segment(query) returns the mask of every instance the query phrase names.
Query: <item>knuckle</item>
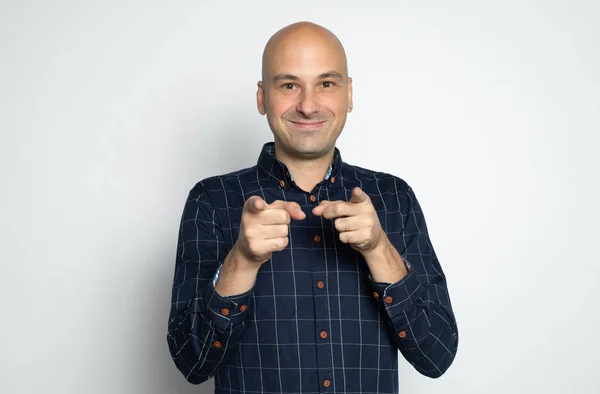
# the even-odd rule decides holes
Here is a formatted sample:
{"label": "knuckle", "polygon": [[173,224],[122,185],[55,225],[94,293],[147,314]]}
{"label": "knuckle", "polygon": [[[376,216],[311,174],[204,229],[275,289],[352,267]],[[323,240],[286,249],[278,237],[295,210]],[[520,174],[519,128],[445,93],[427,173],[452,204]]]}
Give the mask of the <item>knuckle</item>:
{"label": "knuckle", "polygon": [[334,221],[334,225],[337,230],[341,232],[343,230],[342,223],[341,219],[337,219]]}
{"label": "knuckle", "polygon": [[279,228],[281,236],[287,237],[289,233],[289,230],[287,225],[281,225],[281,227]]}
{"label": "knuckle", "polygon": [[281,223],[285,223],[287,224],[291,223],[291,218],[288,212],[284,210],[281,210],[280,215],[279,213],[278,219]]}

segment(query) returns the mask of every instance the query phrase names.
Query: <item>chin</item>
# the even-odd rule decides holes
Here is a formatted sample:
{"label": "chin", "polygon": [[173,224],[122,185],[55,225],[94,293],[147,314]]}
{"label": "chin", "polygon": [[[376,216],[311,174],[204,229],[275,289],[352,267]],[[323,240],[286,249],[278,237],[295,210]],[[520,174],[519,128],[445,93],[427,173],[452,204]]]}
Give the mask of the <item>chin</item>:
{"label": "chin", "polygon": [[311,140],[313,141],[304,141],[299,143],[297,142],[291,142],[288,146],[293,150],[300,153],[307,154],[312,154],[318,156],[327,152],[330,148],[330,142],[317,141]]}

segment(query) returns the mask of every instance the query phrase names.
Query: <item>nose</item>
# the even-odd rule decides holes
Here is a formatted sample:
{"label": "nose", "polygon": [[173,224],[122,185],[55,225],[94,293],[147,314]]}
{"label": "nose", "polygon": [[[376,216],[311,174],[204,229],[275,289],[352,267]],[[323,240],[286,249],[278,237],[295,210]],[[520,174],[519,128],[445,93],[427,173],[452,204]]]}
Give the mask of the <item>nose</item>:
{"label": "nose", "polygon": [[317,96],[314,90],[308,89],[304,90],[297,105],[297,112],[302,113],[304,117],[309,118],[316,113],[319,113],[320,107]]}

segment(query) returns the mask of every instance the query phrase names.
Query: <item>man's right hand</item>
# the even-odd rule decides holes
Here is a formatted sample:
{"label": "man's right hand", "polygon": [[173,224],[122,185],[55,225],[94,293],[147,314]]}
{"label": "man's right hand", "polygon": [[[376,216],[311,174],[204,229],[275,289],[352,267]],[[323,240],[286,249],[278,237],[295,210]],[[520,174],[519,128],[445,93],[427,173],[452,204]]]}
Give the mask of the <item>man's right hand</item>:
{"label": "man's right hand", "polygon": [[259,266],[269,260],[273,252],[283,250],[289,242],[288,233],[288,226],[292,219],[299,220],[305,219],[306,215],[301,209],[299,203],[277,200],[268,205],[260,196],[251,196],[244,204],[241,220],[239,236],[235,246],[240,254],[247,260],[249,264]]}

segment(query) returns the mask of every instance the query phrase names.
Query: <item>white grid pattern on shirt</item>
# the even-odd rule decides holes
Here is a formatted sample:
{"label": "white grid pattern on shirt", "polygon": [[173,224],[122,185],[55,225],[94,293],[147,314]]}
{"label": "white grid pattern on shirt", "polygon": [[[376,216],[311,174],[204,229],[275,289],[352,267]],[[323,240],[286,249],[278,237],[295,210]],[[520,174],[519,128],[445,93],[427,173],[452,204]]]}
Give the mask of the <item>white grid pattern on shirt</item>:
{"label": "white grid pattern on shirt", "polygon": [[[272,388],[266,391],[263,383],[264,371],[277,371],[279,391],[283,391],[286,386],[283,374],[295,370],[303,383],[303,371],[310,371],[314,366],[302,366],[302,349],[315,347],[316,343],[303,336],[300,327],[313,320],[297,314],[303,312],[301,296],[307,299],[311,294],[299,293],[298,283],[313,274],[322,272],[329,281],[324,295],[314,294],[318,298],[327,297],[329,327],[330,331],[329,342],[333,375],[331,389],[348,393],[373,391],[364,386],[363,376],[377,377],[377,392],[391,392],[394,382],[387,379],[397,373],[397,358],[390,356],[390,340],[399,341],[394,332],[387,336],[382,314],[372,314],[375,304],[364,287],[358,255],[352,255],[330,235],[335,233],[333,222],[326,224],[321,217],[321,233],[323,241],[319,247],[324,255],[324,271],[304,269],[296,265],[295,252],[305,257],[314,248],[298,245],[292,235],[303,231],[311,233],[317,227],[291,223],[289,227],[290,243],[288,251],[292,269],[278,269],[271,258],[269,272],[258,272],[257,281],[269,273],[271,294],[263,291],[251,294],[255,305],[271,298],[274,316],[270,318],[261,311],[253,320],[253,329],[241,340],[230,341],[234,332],[232,325],[227,327],[227,332],[218,332],[212,319],[223,319],[216,311],[210,311],[210,317],[197,313],[191,321],[191,328],[211,327],[201,335],[181,336],[185,321],[182,314],[172,314],[169,331],[170,349],[177,349],[174,359],[188,352],[193,340],[200,348],[195,364],[186,366],[183,358],[177,367],[188,368],[186,377],[191,378],[205,365],[210,367],[210,375],[215,375],[218,390],[225,392],[250,392],[273,393]],[[398,296],[406,288],[406,297],[394,297],[394,302],[381,311],[390,312],[407,303],[421,302],[434,308],[430,315],[419,309],[419,314],[412,314],[412,308],[394,316],[393,326],[404,323],[413,339],[401,341],[403,354],[411,357],[417,350],[430,364],[431,370],[441,371],[439,366],[456,352],[456,332],[449,333],[447,328],[455,325],[452,317],[437,305],[449,305],[447,289],[438,285],[443,274],[437,265],[424,262],[435,257],[425,229],[420,226],[416,210],[402,211],[403,204],[417,204],[410,191],[400,192],[396,178],[386,174],[369,172],[359,168],[348,166],[346,171],[335,174],[342,186],[338,190],[347,200],[353,187],[357,185],[371,190],[370,196],[375,204],[385,230],[389,230],[388,215],[394,215],[399,218],[388,235],[401,243],[396,245],[399,250],[411,248],[408,258],[421,260],[421,267],[411,278],[426,278],[424,285],[429,286],[428,293],[421,287],[407,287],[409,281],[385,288],[386,293],[396,286]],[[214,296],[203,301],[201,293],[210,279],[200,271],[221,261],[225,256],[220,254],[225,242],[230,246],[239,230],[239,216],[242,208],[237,196],[243,201],[253,195],[260,195],[268,202],[268,197],[278,193],[288,202],[288,190],[293,192],[294,186],[278,187],[279,178],[273,175],[277,171],[273,164],[269,171],[264,172],[255,167],[236,173],[237,191],[229,176],[219,176],[210,181],[201,183],[202,191],[193,201],[197,206],[194,218],[182,218],[181,236],[190,225],[195,226],[196,236],[189,239],[183,238],[180,244],[180,264],[176,270],[174,286],[173,311],[183,311],[194,303],[211,305]],[[260,390],[245,385],[246,376],[242,370],[240,382],[234,368],[241,368],[247,371],[260,371]],[[293,347],[298,352],[297,365],[281,365],[280,351],[288,351]],[[271,345],[277,354],[276,363],[264,365],[261,356]],[[311,208],[306,195],[295,190],[289,200],[299,202],[307,211]],[[358,332],[358,342],[343,338],[343,321]],[[259,324],[274,322],[274,336],[259,337]],[[258,364],[244,364],[245,349],[257,349]],[[229,234],[229,239],[209,238],[208,232],[200,234],[200,226],[210,226],[212,233],[222,232]],[[353,317],[341,305],[347,305],[347,298],[358,301],[358,317]],[[292,293],[287,292],[277,280],[287,273],[292,275]],[[225,351],[235,346],[239,365],[235,366],[225,359]],[[373,355],[370,348],[376,348],[377,368],[373,363],[363,364],[363,356]],[[290,305],[297,316],[288,318],[289,311],[279,315],[278,302],[282,305]],[[182,299],[180,293],[184,286],[192,285],[197,296],[191,299],[187,293]],[[430,358],[436,344],[448,354],[435,360]],[[345,284],[350,277],[357,279],[356,294],[349,291]],[[413,221],[417,230],[398,229],[399,224],[408,220]],[[320,185],[315,194],[320,197],[323,190],[328,200],[333,189]],[[212,345],[215,338],[224,338],[223,350],[215,350]],[[217,205],[207,200],[206,195],[217,195],[224,196]],[[422,332],[413,329],[424,324],[431,328],[435,324],[436,331]],[[356,271],[350,270],[345,261],[342,269],[341,257],[347,260],[350,255]],[[214,253],[205,256],[198,246],[214,248]],[[362,184],[369,176],[373,181],[378,193],[372,193],[372,185]],[[350,377],[358,379],[358,386],[347,387],[347,381]],[[196,246],[195,257],[186,246],[193,241]],[[251,175],[256,173],[256,182],[250,181],[246,175],[242,181],[240,174]],[[199,207],[211,214],[198,217]],[[387,202],[392,194],[395,201],[388,210]],[[427,365],[420,366],[418,361],[416,366],[428,373]],[[301,386],[299,392],[316,392]],[[289,336],[290,329],[294,330],[296,340]],[[376,331],[378,340],[374,343],[372,335]],[[365,335],[362,329],[368,329],[371,335]],[[333,262],[335,256],[335,272],[331,269]],[[188,275],[188,270],[193,262],[194,267]],[[285,330],[284,336],[280,335],[279,329]],[[389,190],[390,181],[393,185],[393,191]],[[338,308],[330,307],[337,301]],[[382,365],[383,356],[388,364]],[[355,177],[345,178],[343,174]],[[285,299],[293,300],[291,305]],[[359,354],[358,361],[353,354]],[[335,363],[340,359],[341,366]],[[366,375],[373,372],[377,375]]]}

